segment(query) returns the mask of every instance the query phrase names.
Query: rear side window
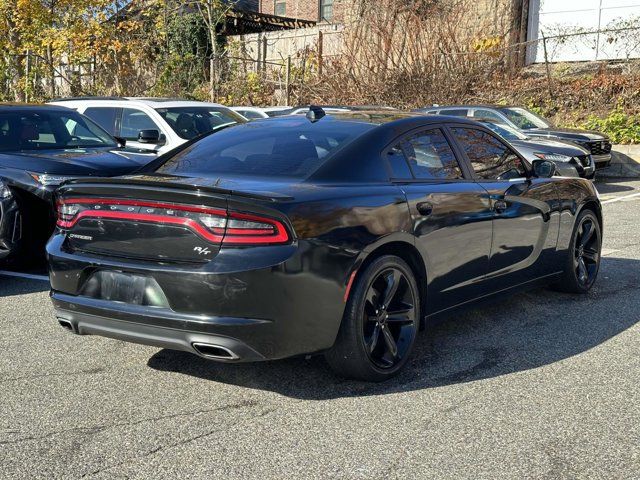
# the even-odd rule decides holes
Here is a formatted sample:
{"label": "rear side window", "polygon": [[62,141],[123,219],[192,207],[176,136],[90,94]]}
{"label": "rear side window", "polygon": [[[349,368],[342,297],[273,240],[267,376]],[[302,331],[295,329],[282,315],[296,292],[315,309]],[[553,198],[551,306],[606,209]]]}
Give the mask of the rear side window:
{"label": "rear side window", "polygon": [[490,134],[476,129],[457,127],[451,129],[464,150],[471,163],[473,169],[477,176],[482,179],[493,180],[504,180],[526,176],[526,170],[522,163],[521,159],[509,148]]}
{"label": "rear side window", "polygon": [[468,116],[470,110],[466,109],[445,109],[439,111],[439,114],[442,115],[455,116],[464,117]]}
{"label": "rear side window", "polygon": [[412,178],[412,173],[408,165],[404,152],[400,146],[395,146],[387,151],[387,158],[391,171],[391,177],[395,179],[408,179]]}
{"label": "rear side window", "polygon": [[408,139],[404,145],[410,165],[416,178],[423,179],[455,179],[462,178],[462,173],[454,154],[447,140],[439,129],[435,129],[422,132]]}
{"label": "rear side window", "polygon": [[324,163],[331,154],[374,126],[354,123],[346,128],[344,122],[321,122],[313,124],[303,118],[293,118],[287,121],[250,122],[215,132],[175,154],[156,170],[160,172],[186,176],[199,176],[212,177],[224,175],[245,176],[278,177],[300,179],[306,178]]}
{"label": "rear side window", "polygon": [[393,178],[400,179],[456,179],[463,178],[461,169],[453,151],[444,135],[440,129],[429,129],[409,137],[387,152],[387,160],[390,166]]}
{"label": "rear side window", "polygon": [[100,126],[111,135],[116,135],[116,121],[118,110],[117,108],[93,107],[85,109],[84,114]]}

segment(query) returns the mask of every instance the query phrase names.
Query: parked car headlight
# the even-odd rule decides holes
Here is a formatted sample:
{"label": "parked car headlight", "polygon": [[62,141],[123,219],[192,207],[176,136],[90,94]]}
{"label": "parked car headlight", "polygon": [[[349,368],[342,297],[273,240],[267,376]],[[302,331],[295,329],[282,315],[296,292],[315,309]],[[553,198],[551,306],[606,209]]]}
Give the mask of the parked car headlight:
{"label": "parked car headlight", "polygon": [[45,174],[39,174],[31,173],[32,178],[38,183],[44,186],[55,186],[59,185],[68,180],[71,180],[77,178],[81,178],[74,176],[65,176]]}
{"label": "parked car headlight", "polygon": [[4,182],[0,181],[0,199],[3,199],[8,198],[12,196],[12,194],[10,190],[6,185]]}
{"label": "parked car headlight", "polygon": [[557,153],[545,153],[537,152],[539,153],[534,153],[535,156],[541,159],[556,162],[570,162],[572,158],[572,157],[565,155]]}

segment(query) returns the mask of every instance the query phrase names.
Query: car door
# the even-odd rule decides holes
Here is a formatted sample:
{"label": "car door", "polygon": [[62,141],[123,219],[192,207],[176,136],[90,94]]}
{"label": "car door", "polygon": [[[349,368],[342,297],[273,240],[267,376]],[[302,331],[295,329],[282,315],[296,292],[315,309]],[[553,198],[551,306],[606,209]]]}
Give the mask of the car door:
{"label": "car door", "polygon": [[493,215],[493,234],[487,279],[491,289],[500,290],[550,273],[554,268],[552,264],[557,244],[559,224],[559,205],[557,191],[552,181],[529,177],[529,165],[513,149],[487,130],[467,125],[450,125],[449,129],[460,148],[464,153],[478,184],[489,193]]}
{"label": "car door", "polygon": [[487,272],[492,236],[492,213],[487,192],[470,178],[470,173],[461,167],[445,133],[441,128],[429,126],[414,131],[397,140],[384,153],[389,165],[391,180],[402,188],[407,199],[417,248],[425,259],[428,279],[428,314],[432,314],[468,300],[478,295],[480,286]]}

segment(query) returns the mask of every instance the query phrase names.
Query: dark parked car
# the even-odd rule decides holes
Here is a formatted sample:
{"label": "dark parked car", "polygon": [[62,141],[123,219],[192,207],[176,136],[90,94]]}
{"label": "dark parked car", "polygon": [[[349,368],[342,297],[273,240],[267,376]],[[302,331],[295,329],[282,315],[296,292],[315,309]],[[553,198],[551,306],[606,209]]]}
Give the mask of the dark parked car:
{"label": "dark parked car", "polygon": [[[47,247],[53,302],[59,324],[77,334],[94,334],[190,352],[208,358],[229,362],[266,360],[322,352],[336,372],[349,377],[378,381],[396,374],[408,360],[419,329],[426,323],[480,299],[503,298],[507,293],[541,284],[553,284],[565,291],[585,293],[593,286],[599,268],[602,218],[600,203],[592,183],[580,178],[553,177],[555,165],[545,160],[530,163],[490,131],[476,122],[448,117],[391,115],[394,121],[380,125],[362,122],[364,115],[325,117],[317,112],[308,118],[291,116],[241,124],[192,143],[148,166],[143,174],[114,179],[77,180],[61,187],[58,226]],[[380,123],[384,115],[371,115]]]}
{"label": "dark parked car", "polygon": [[612,144],[607,136],[599,132],[555,127],[551,122],[522,107],[493,105],[457,105],[455,106],[445,106],[431,107],[418,110],[423,113],[492,119],[500,123],[520,130],[530,137],[542,138],[575,143],[588,150],[592,155],[597,169],[604,168],[610,165]]}
{"label": "dark parked car", "polygon": [[55,226],[55,210],[53,202],[53,190],[66,180],[83,176],[112,176],[130,173],[158,157],[151,152],[128,149],[87,118],[68,108],[45,105],[0,105],[0,259],[27,262],[44,258],[44,247]]}
{"label": "dark parked car", "polygon": [[493,120],[487,119],[473,118],[487,127],[509,142],[522,155],[531,162],[540,159],[548,160],[555,163],[558,175],[565,176],[578,176],[589,179],[595,179],[595,164],[591,155],[586,149],[576,144],[535,137],[529,137],[520,131],[503,124],[500,124]]}

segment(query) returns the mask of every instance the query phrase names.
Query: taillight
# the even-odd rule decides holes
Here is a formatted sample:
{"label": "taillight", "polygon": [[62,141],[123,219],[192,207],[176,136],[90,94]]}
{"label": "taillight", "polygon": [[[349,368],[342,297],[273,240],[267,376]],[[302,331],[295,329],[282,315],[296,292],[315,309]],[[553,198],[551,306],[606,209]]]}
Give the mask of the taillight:
{"label": "taillight", "polygon": [[96,218],[137,221],[184,226],[195,232],[208,241],[228,245],[282,244],[290,242],[290,236],[286,227],[281,221],[266,217],[205,207],[146,201],[107,199],[72,198],[59,201],[57,205],[57,226],[63,229],[69,229],[85,218]]}

